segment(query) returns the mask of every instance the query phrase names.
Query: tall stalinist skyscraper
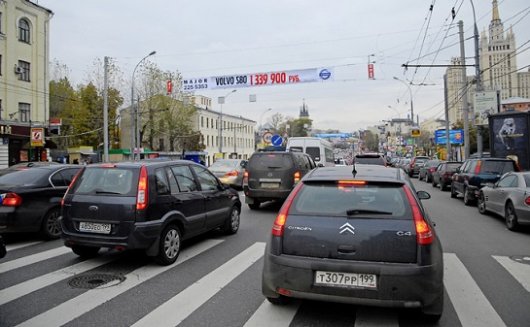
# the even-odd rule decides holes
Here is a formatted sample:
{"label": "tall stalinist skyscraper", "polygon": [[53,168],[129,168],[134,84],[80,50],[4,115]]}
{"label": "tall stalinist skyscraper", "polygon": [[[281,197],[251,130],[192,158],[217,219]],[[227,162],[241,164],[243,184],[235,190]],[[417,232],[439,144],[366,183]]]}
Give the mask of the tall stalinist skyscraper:
{"label": "tall stalinist skyscraper", "polygon": [[483,30],[480,40],[480,66],[482,73],[482,79],[484,90],[500,90],[502,99],[518,96],[525,92],[520,92],[519,88],[516,59],[516,49],[515,36],[511,28],[505,34],[503,24],[500,18],[497,0],[493,0],[492,19],[489,26],[488,36]]}

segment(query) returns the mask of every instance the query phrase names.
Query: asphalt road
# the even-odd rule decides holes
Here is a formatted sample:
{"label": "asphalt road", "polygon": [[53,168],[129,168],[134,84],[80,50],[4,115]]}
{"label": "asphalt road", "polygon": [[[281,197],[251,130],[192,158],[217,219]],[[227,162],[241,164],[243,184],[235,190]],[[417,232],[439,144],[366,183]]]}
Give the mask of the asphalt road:
{"label": "asphalt road", "polygon": [[[418,320],[417,312],[308,301],[296,301],[285,307],[271,306],[261,295],[261,273],[263,249],[279,206],[273,203],[264,205],[260,211],[250,211],[246,205],[243,209],[241,227],[237,235],[227,236],[214,232],[186,243],[177,262],[169,267],[160,267],[138,252],[102,252],[98,258],[82,261],[59,241],[43,242],[33,235],[24,235],[8,238],[8,255],[0,261],[0,326],[262,326],[426,326],[425,322]],[[416,188],[428,191],[433,197],[423,203],[437,225],[436,230],[444,249],[446,298],[444,314],[437,326],[530,326],[530,229],[515,233],[507,230],[501,219],[491,215],[480,215],[475,207],[466,207],[460,199],[451,199],[448,192],[443,192],[415,179]],[[94,290],[85,288],[97,280],[110,280]]]}

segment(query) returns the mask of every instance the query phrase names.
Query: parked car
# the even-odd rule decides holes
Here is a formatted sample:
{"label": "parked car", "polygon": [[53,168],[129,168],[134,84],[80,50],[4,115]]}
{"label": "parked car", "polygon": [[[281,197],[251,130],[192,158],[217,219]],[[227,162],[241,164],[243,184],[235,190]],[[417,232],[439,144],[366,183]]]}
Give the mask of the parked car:
{"label": "parked car", "polygon": [[466,205],[472,205],[475,203],[479,190],[487,183],[496,183],[502,175],[509,172],[518,170],[516,163],[513,160],[501,158],[477,158],[475,159],[467,159],[452,177],[451,186],[451,197],[456,198],[458,194],[462,194],[464,203]]}
{"label": "parked car", "polygon": [[250,157],[246,170],[244,184],[245,201],[251,210],[256,210],[260,208],[260,204],[266,201],[277,200],[281,201],[285,200],[291,191],[304,175],[313,169],[317,167],[310,155],[300,152],[256,152]]}
{"label": "parked car", "polygon": [[118,250],[137,249],[145,250],[148,256],[153,256],[156,262],[162,265],[168,265],[174,263],[180,253],[181,242],[194,236],[219,228],[228,234],[235,234],[239,228],[241,204],[237,191],[221,183],[206,167],[189,160],[175,161],[144,161],[89,165],[82,170],[64,196],[61,221],[64,243],[76,254],[82,257],[95,257],[101,248],[113,248]]}
{"label": "parked car", "polygon": [[0,232],[5,233],[34,232],[40,232],[47,239],[58,239],[61,234],[60,226],[57,220],[60,215],[61,205],[61,200],[74,176],[81,167],[77,165],[58,165],[37,166],[16,171],[0,176],[0,195],[1,199],[0,210]]}
{"label": "parked car", "polygon": [[462,162],[458,161],[445,161],[440,163],[439,163],[432,175],[433,175],[432,180],[432,186],[434,187],[438,186],[441,191],[444,191],[448,185],[451,185],[452,177],[453,175],[462,164]]}
{"label": "parked car", "polygon": [[518,229],[519,225],[530,225],[530,172],[526,171],[524,172],[510,172],[505,174],[494,184],[489,183],[480,190],[478,198],[478,211],[483,214],[489,211],[501,216],[505,218],[505,223],[508,229],[513,231]]}
{"label": "parked car", "polygon": [[14,171],[18,171],[27,169],[32,167],[45,166],[56,165],[60,165],[60,164],[56,162],[41,161],[39,162],[33,161],[31,162],[22,162],[9,166],[8,168],[0,169],[0,176]]}
{"label": "parked car", "polygon": [[428,183],[432,181],[433,172],[435,171],[440,162],[440,160],[436,159],[431,159],[433,160],[429,160],[425,161],[423,165],[421,165],[419,170],[418,177],[419,180],[424,180]]}
{"label": "parked car", "polygon": [[375,153],[364,153],[362,154],[358,154],[354,156],[353,162],[356,164],[369,164],[386,166],[387,164],[386,160],[381,154]]}
{"label": "parked car", "polygon": [[414,177],[414,175],[418,175],[420,169],[424,164],[426,162],[430,159],[428,156],[417,156],[412,158],[409,164],[409,166],[406,170],[408,174],[410,177]]}
{"label": "parked car", "polygon": [[246,164],[247,166],[247,160],[237,159],[218,159],[209,167],[210,171],[216,176],[224,183],[233,187],[237,189],[242,189],[243,180]]}
{"label": "parked car", "polygon": [[327,167],[314,170],[305,176],[292,192],[281,208],[274,222],[266,250],[262,275],[262,293],[273,304],[283,304],[290,298],[295,298],[391,307],[420,308],[424,316],[437,321],[443,312],[443,264],[442,247],[429,217],[420,200],[431,198],[426,191],[414,191],[409,178],[399,169],[370,165],[356,165],[353,175],[351,167]]}

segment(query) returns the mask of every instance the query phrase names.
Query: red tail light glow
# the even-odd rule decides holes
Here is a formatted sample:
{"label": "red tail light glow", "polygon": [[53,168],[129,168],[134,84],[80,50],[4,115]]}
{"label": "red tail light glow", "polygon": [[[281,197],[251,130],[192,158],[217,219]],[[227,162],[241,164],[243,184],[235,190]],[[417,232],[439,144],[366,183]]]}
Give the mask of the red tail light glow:
{"label": "red tail light glow", "polygon": [[340,180],[339,182],[338,180],[338,185],[341,186],[347,186],[362,185],[366,185],[366,181],[362,180]]}
{"label": "red tail light glow", "polygon": [[142,166],[140,171],[140,175],[138,185],[138,189],[136,207],[137,210],[143,210],[147,208],[148,202],[148,183],[147,168],[144,166]]}
{"label": "red tail light glow", "polygon": [[21,205],[22,203],[22,197],[15,193],[7,193],[2,195],[2,203],[1,201],[2,206],[13,207],[17,207]]}
{"label": "red tail light glow", "polygon": [[434,235],[433,232],[428,224],[425,220],[421,211],[412,192],[408,187],[404,186],[404,189],[410,204],[412,210],[416,231],[416,235],[417,243],[421,245],[428,245],[432,243],[434,239]]}
{"label": "red tail light glow", "polygon": [[239,173],[238,171],[234,170],[232,171],[230,171],[226,173],[225,172],[225,176],[229,177],[233,176],[237,177]]}
{"label": "red tail light glow", "polygon": [[289,195],[282,206],[273,224],[272,231],[273,236],[283,236],[284,228],[288,216],[289,210],[296,195],[302,187],[303,183],[298,183]]}
{"label": "red tail light glow", "polygon": [[298,183],[300,181],[301,177],[301,173],[297,171],[297,172],[294,173],[294,183]]}
{"label": "red tail light glow", "polygon": [[245,171],[243,174],[243,183],[244,185],[248,185],[249,174],[248,171]]}
{"label": "red tail light glow", "polygon": [[528,196],[526,197],[524,203],[525,201],[525,204],[530,206],[530,196]]}

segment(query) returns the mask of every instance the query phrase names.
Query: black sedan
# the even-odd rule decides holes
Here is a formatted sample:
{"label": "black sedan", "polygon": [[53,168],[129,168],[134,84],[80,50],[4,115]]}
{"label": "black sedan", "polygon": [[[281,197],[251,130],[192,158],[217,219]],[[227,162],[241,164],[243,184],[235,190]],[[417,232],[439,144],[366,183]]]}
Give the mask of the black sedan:
{"label": "black sedan", "polygon": [[415,191],[408,178],[401,169],[372,165],[355,165],[352,172],[352,167],[325,167],[314,170],[307,174],[291,193],[281,208],[273,225],[265,255],[262,279],[262,293],[273,304],[282,304],[290,298],[295,298],[388,307],[419,308],[427,320],[439,320],[443,310],[443,265],[442,248],[433,226],[419,199],[431,198],[426,191]]}
{"label": "black sedan", "polygon": [[0,233],[31,232],[41,232],[46,239],[56,239],[60,237],[61,230],[57,220],[60,214],[62,198],[67,189],[70,182],[81,167],[77,165],[48,165],[13,171],[0,177]]}

